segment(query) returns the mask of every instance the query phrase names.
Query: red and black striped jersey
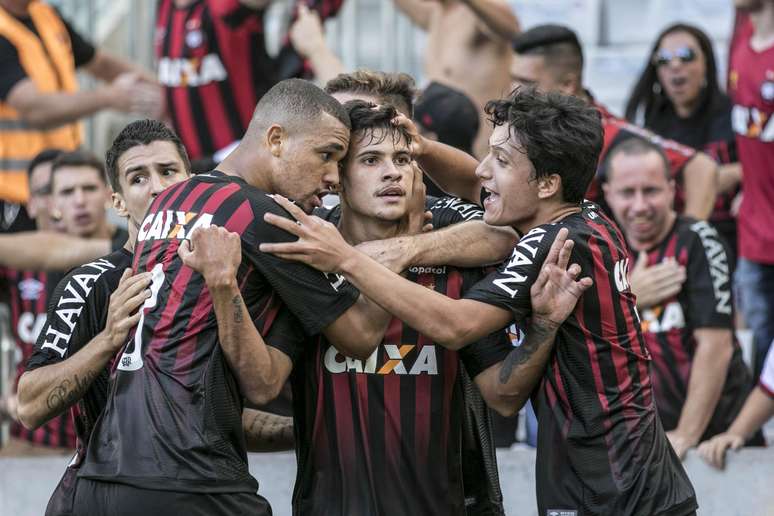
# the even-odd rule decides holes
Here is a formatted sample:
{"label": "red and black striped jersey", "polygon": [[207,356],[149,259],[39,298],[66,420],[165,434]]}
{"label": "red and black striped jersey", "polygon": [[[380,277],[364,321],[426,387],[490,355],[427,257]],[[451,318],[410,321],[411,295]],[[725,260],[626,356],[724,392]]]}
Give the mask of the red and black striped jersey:
{"label": "red and black striped jersey", "polygon": [[158,4],[155,40],[155,54],[158,61],[158,78],[165,90],[167,108],[176,132],[180,137],[192,159],[205,158],[241,139],[248,125],[257,102],[275,82],[274,65],[265,48],[263,10],[252,10],[235,0],[197,0],[182,8],[176,8],[174,0],[160,0]]}
{"label": "red and black striped jersey", "polygon": [[634,299],[627,282],[628,250],[619,229],[592,203],[585,203],[580,212],[568,216],[557,223],[538,226],[522,237],[508,260],[464,296],[512,311],[518,324],[531,314],[530,290],[557,232],[564,226],[575,243],[570,262],[581,265],[581,275],[591,277],[595,283],[581,298],[572,314],[559,328],[554,351],[539,388],[533,396],[539,427],[536,471],[539,514],[565,511],[582,515],[662,515],[683,514],[696,505],[693,488],[666,438],[654,404],[650,375],[650,356],[641,332]]}
{"label": "red and black striped jersey", "polygon": [[[686,268],[686,280],[679,294],[641,311],[642,331],[653,360],[652,379],[657,408],[665,430],[671,430],[677,427],[687,393],[692,364],[697,342],[693,331],[702,328],[728,329],[733,339],[734,323],[731,277],[726,249],[715,228],[705,221],[699,221],[679,215],[671,230],[661,243],[647,251],[649,265],[654,265],[671,258]],[[734,337],[734,353],[731,360],[721,396],[713,415],[701,440],[705,440],[727,429],[740,410],[752,385],[752,376],[743,361],[740,349]]]}
{"label": "red and black striped jersey", "polygon": [[[55,287],[64,274],[59,272],[23,271],[0,267],[0,281],[3,285],[2,291],[6,292],[11,318],[11,332],[16,344],[16,371],[15,386],[25,370],[25,364],[32,354],[37,339],[46,321],[46,313],[49,300]],[[76,442],[74,426],[66,413],[53,419],[34,430],[29,430],[16,421],[11,426],[11,435],[39,445],[55,447],[75,448]]]}
{"label": "red and black striped jersey", "polygon": [[177,254],[178,245],[198,228],[216,224],[241,235],[243,256],[237,277],[247,310],[260,329],[266,330],[265,319],[273,314],[272,298],[277,294],[299,320],[306,334],[318,334],[358,300],[359,293],[340,276],[326,275],[298,263],[285,261],[257,250],[261,242],[291,242],[295,237],[263,221],[266,211],[289,217],[268,195],[246,184],[242,179],[213,170],[167,188],[154,201],[139,228],[133,263],[134,272],[151,271],[151,295],[143,305],[138,326],[129,337],[123,353],[116,361],[114,378],[103,415],[96,423],[79,476],[128,484],[145,489],[190,492],[256,492],[258,483],[249,475],[241,418],[242,396],[219,344],[217,324],[211,298],[202,276],[182,263]]}
{"label": "red and black striped jersey", "polygon": [[[502,330],[457,352],[442,347],[393,317],[381,344],[366,361],[345,356],[321,335],[310,340],[293,330],[295,324],[284,315],[272,330],[283,333],[280,339],[273,335],[267,342],[289,356],[294,364],[292,379],[298,467],[292,507],[296,515],[366,515],[393,514],[459,515],[476,510],[481,514],[501,514],[495,454],[491,445],[491,428],[484,407],[468,407],[467,400],[481,397],[470,379],[506,357],[512,346]],[[413,266],[407,272],[407,279],[456,299],[484,275],[482,271],[441,266]],[[477,218],[484,216],[480,207],[456,198],[427,199],[435,228]],[[336,209],[328,213],[316,212],[333,223],[338,222],[340,211]],[[477,453],[463,447],[463,440],[476,440]],[[475,463],[463,465],[463,452],[475,455]],[[490,463],[496,469],[493,474],[485,470]]]}

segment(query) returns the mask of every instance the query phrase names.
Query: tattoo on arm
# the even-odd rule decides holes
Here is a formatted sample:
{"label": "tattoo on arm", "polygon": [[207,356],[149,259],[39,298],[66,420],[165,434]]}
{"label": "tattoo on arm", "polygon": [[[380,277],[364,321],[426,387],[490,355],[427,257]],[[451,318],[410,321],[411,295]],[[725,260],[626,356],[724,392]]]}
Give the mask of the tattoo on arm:
{"label": "tattoo on arm", "polygon": [[57,415],[60,414],[68,408],[78,402],[88,389],[99,374],[99,372],[92,371],[88,371],[80,377],[77,373],[71,378],[66,378],[49,392],[46,401],[47,407]]}
{"label": "tattoo on arm", "polygon": [[499,376],[500,383],[506,383],[509,381],[514,368],[523,364],[531,358],[538,349],[544,345],[549,344],[554,340],[557,328],[548,326],[534,321],[529,327],[525,337],[524,341],[521,345],[510,352],[503,362]]}
{"label": "tattoo on arm", "polygon": [[233,316],[235,323],[243,323],[243,318],[241,296],[237,295],[232,298]]}

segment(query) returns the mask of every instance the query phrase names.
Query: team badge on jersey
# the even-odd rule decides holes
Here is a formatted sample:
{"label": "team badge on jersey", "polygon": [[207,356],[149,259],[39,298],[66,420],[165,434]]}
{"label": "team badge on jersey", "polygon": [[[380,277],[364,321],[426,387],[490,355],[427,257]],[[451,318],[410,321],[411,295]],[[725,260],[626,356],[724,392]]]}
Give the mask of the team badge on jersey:
{"label": "team badge on jersey", "polygon": [[36,279],[32,278],[23,280],[18,284],[22,300],[37,300],[42,292],[44,287],[42,283]]}
{"label": "team badge on jersey", "polygon": [[762,83],[761,87],[760,92],[762,99],[766,102],[770,102],[774,101],[774,80],[767,80]]}
{"label": "team badge on jersey", "polygon": [[186,24],[186,28],[187,32],[185,36],[185,41],[187,46],[192,49],[198,48],[204,41],[204,35],[200,28],[201,24],[201,19],[191,19]]}

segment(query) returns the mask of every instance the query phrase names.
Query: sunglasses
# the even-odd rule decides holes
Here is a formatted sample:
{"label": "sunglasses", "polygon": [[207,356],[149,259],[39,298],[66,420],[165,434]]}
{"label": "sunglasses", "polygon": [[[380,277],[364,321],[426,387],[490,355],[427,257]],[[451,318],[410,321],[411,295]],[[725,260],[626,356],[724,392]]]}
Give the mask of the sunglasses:
{"label": "sunglasses", "polygon": [[684,64],[692,62],[697,59],[697,54],[691,47],[680,47],[673,51],[665,50],[660,50],[654,55],[653,62],[655,66],[660,67],[670,64],[676,57],[679,61]]}

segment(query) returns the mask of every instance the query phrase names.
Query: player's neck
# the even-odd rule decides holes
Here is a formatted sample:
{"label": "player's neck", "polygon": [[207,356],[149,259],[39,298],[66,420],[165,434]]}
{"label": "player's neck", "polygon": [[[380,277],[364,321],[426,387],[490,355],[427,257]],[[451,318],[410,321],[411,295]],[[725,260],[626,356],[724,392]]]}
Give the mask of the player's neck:
{"label": "player's neck", "polygon": [[522,235],[541,225],[558,222],[570,215],[581,211],[580,207],[576,204],[560,203],[562,204],[552,204],[539,207],[537,212],[531,219],[515,224],[513,227]]}
{"label": "player's neck", "polygon": [[399,224],[396,222],[386,221],[354,214],[343,205],[339,226],[339,230],[343,237],[349,244],[354,246],[367,241],[381,240],[397,236]]}
{"label": "player's neck", "polygon": [[128,237],[127,241],[124,246],[125,249],[133,253],[137,238],[138,233],[138,229],[136,225],[130,220],[129,220],[127,229]]}
{"label": "player's neck", "polygon": [[270,194],[275,193],[272,188],[270,175],[267,170],[261,169],[258,165],[262,162],[261,158],[246,154],[239,146],[230,154],[217,166],[217,170],[226,174],[242,178],[250,185]]}
{"label": "player's neck", "polygon": [[754,28],[754,32],[750,40],[750,45],[752,49],[758,52],[762,51],[774,46],[774,2],[764,2],[760,10],[755,12],[750,13],[750,19]]}

